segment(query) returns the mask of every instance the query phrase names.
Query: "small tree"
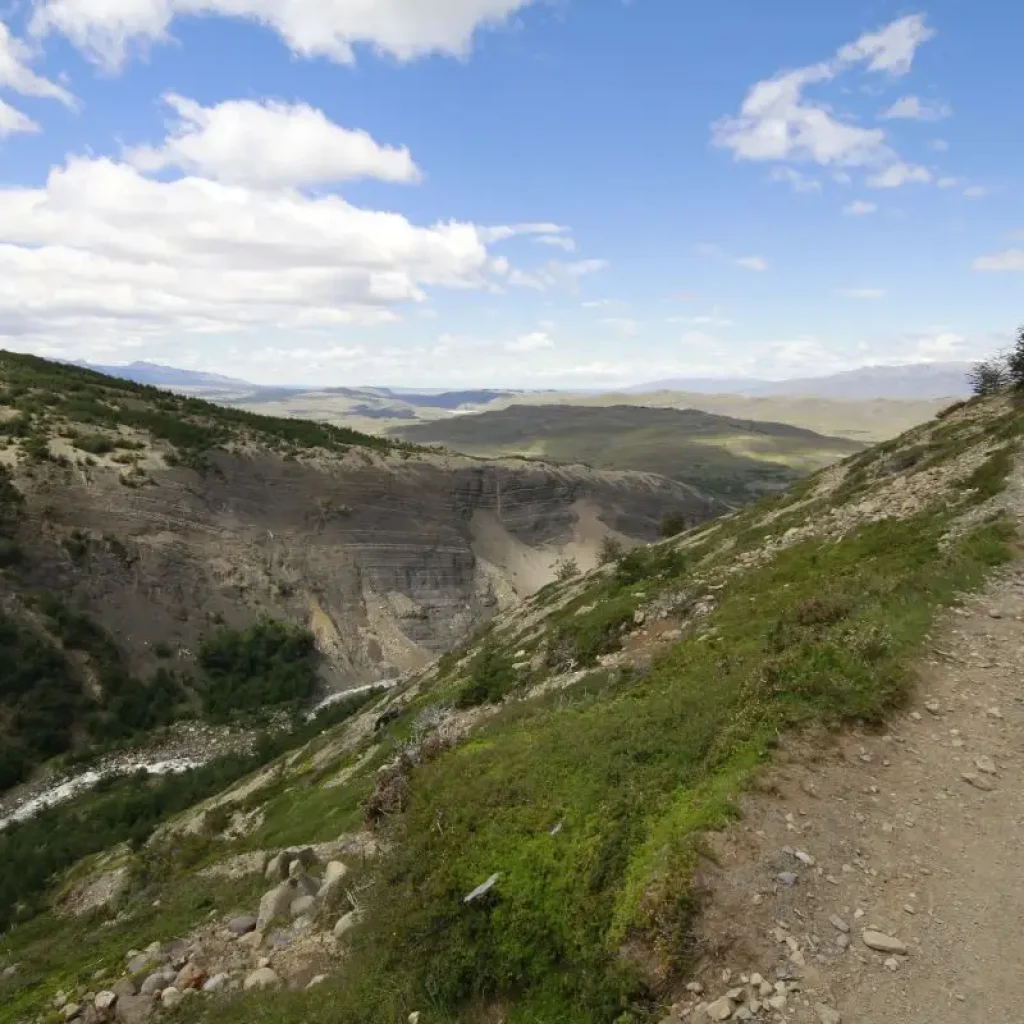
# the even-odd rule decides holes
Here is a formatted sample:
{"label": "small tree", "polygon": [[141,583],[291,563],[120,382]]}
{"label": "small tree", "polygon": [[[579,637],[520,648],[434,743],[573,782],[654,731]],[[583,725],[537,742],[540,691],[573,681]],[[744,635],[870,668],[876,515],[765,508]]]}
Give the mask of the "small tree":
{"label": "small tree", "polygon": [[600,564],[608,564],[617,560],[622,555],[622,545],[618,540],[609,534],[606,534],[602,541],[600,552]]}
{"label": "small tree", "polygon": [[1008,379],[1008,383],[1016,390],[1024,390],[1024,326],[1020,326],[1017,331],[1013,348],[1005,358],[1005,374]]}
{"label": "small tree", "polygon": [[578,564],[574,558],[564,558],[555,563],[555,569],[556,579],[560,582],[567,582],[580,574],[580,570]]}
{"label": "small tree", "polygon": [[974,396],[983,397],[997,393],[1005,388],[1010,383],[1009,361],[999,357],[994,357],[975,364],[968,373],[968,379]]}

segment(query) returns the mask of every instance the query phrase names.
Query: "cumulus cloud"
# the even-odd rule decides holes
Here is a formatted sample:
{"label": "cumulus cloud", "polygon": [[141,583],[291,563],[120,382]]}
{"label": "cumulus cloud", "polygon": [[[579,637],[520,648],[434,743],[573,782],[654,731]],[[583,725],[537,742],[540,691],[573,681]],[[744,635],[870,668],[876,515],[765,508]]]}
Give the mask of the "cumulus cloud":
{"label": "cumulus cloud", "polygon": [[886,293],[884,289],[878,288],[853,287],[840,289],[836,293],[844,297],[855,299],[875,300],[883,298]]}
{"label": "cumulus cloud", "polygon": [[848,215],[853,216],[862,216],[871,214],[877,212],[878,208],[877,204],[873,202],[864,200],[855,200],[844,207],[843,212]]}
{"label": "cumulus cloud", "polygon": [[1016,248],[993,254],[978,257],[973,264],[974,270],[989,272],[1024,272],[1024,249]]}
{"label": "cumulus cloud", "polygon": [[379,144],[366,131],[346,129],[329,120],[324,113],[305,104],[229,100],[208,108],[177,94],[167,94],[163,100],[179,116],[161,146],[133,148],[127,155],[129,162],[145,172],[174,168],[221,181],[261,186],[310,185],[372,177],[389,182],[416,182],[421,175],[408,150]]}
{"label": "cumulus cloud", "polygon": [[929,103],[921,100],[916,95],[908,95],[897,100],[879,116],[886,120],[899,119],[926,121],[937,121],[951,116],[952,110],[948,105],[941,103]]}
{"label": "cumulus cloud", "polygon": [[68,339],[65,343],[187,333],[320,329],[393,320],[402,304],[422,302],[431,287],[467,288],[483,285],[488,265],[487,248],[474,224],[450,222],[421,228],[400,215],[359,208],[336,196],[309,197],[295,191],[266,191],[189,176],[166,182],[147,178],[134,167],[104,159],[76,158],[53,170],[42,187],[0,187],[0,316],[17,334]]}
{"label": "cumulus cloud", "polygon": [[113,69],[123,63],[133,43],[145,44],[167,40],[173,19],[183,15],[215,15],[244,18],[265,25],[278,33],[292,51],[304,57],[321,56],[344,63],[354,62],[354,47],[363,44],[404,62],[432,53],[460,56],[469,52],[478,29],[502,26],[515,13],[533,4],[533,0],[320,0],[38,0],[30,27],[34,34],[62,33],[93,59]]}
{"label": "cumulus cloud", "polygon": [[890,165],[883,170],[869,177],[866,182],[870,187],[887,189],[898,188],[910,183],[929,183],[933,178],[927,168],[911,165],[901,161]]}
{"label": "cumulus cloud", "polygon": [[[837,168],[872,167],[883,168],[900,162],[887,143],[883,130],[865,127],[836,114],[827,104],[806,98],[808,87],[830,82],[855,65],[866,65],[868,70],[900,77],[910,71],[917,48],[935,35],[922,15],[913,15],[896,20],[878,32],[865,34],[855,42],[843,47],[829,60],[785,72],[755,84],[744,99],[738,115],[721,118],[712,127],[712,144],[731,151],[737,160],[810,163]],[[782,170],[781,177],[792,182],[793,178]]]}

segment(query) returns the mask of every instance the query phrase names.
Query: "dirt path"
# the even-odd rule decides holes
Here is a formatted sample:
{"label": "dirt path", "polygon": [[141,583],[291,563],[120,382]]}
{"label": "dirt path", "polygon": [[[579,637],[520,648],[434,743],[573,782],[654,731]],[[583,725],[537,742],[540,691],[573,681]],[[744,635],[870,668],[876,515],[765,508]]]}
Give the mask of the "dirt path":
{"label": "dirt path", "polygon": [[[784,751],[768,792],[749,798],[741,824],[715,839],[717,865],[706,877],[711,894],[704,925],[711,955],[700,978],[706,989],[700,997],[683,994],[670,1019],[703,1023],[730,1008],[718,1004],[709,1016],[697,1003],[712,1002],[733,987],[732,1019],[789,1021],[855,1024],[985,1024],[1024,1021],[1024,711],[1024,562],[1014,564],[991,580],[985,592],[947,615],[933,632],[932,654],[921,668],[922,682],[911,710],[892,721],[887,734],[842,735],[823,750],[806,745]],[[786,992],[773,992],[776,1006],[751,1003],[750,973],[757,971],[771,984],[781,979]],[[869,927],[901,941],[908,955],[893,955],[868,948],[862,934]]]}

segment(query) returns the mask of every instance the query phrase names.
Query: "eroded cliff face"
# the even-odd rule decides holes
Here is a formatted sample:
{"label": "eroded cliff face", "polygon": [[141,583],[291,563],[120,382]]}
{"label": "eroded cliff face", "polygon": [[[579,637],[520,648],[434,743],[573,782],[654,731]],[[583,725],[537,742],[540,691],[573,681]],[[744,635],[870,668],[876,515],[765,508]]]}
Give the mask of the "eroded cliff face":
{"label": "eroded cliff face", "polygon": [[330,683],[338,689],[418,666],[459,641],[498,610],[552,580],[557,559],[572,556],[584,570],[595,564],[603,538],[652,541],[664,514],[681,514],[694,524],[722,512],[718,503],[683,485],[642,473],[611,473],[517,461],[489,462],[436,454],[383,454],[354,449],[344,455],[309,454],[293,460],[253,448],[211,453],[207,471],[165,467],[154,459],[144,486],[126,486],[121,474],[111,466],[35,467],[30,474],[16,470],[17,485],[27,499],[21,539],[32,553],[33,585],[59,592],[105,627],[123,648],[134,670],[149,671],[169,647],[178,667],[187,667],[202,635],[217,621],[243,627],[262,613],[310,626],[318,637]]}

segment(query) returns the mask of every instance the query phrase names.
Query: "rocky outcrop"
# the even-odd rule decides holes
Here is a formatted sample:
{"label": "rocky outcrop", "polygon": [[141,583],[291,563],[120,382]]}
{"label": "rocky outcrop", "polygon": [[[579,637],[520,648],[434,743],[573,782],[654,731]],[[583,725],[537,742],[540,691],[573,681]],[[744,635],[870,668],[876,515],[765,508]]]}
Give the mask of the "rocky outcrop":
{"label": "rocky outcrop", "polygon": [[[316,633],[331,682],[339,688],[417,667],[455,644],[501,607],[551,580],[558,558],[573,556],[584,569],[595,563],[602,538],[652,540],[664,515],[679,514],[695,524],[723,511],[717,502],[684,485],[649,474],[597,472],[584,467],[555,467],[515,460],[489,462],[431,453],[384,454],[355,449],[344,455],[304,454],[290,460],[266,451],[213,452],[206,471],[150,466],[148,486],[126,487],[115,468],[101,466],[45,467],[17,480],[27,499],[21,542],[32,552],[36,586],[59,592],[117,636],[136,671],[145,675],[158,664],[153,651],[170,649],[186,662],[212,619],[241,627],[263,613],[307,625]],[[65,542],[75,532],[73,556]]]}

